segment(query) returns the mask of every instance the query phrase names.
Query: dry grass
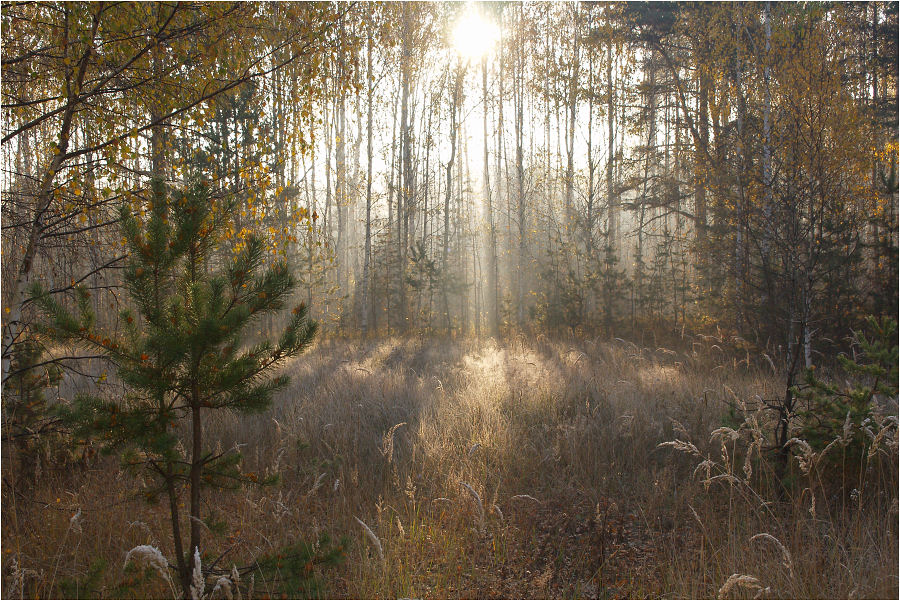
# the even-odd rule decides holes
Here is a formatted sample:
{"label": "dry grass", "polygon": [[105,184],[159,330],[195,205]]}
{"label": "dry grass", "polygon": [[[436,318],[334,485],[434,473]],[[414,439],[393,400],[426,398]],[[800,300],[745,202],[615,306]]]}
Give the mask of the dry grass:
{"label": "dry grass", "polygon": [[[408,339],[323,343],[289,367],[293,385],[267,414],[246,418],[228,417],[206,425],[214,446],[246,445],[244,471],[282,473],[280,486],[207,496],[209,508],[228,520],[227,532],[210,536],[208,553],[229,550],[220,567],[247,564],[253,556],[327,532],[352,539],[345,563],[324,573],[325,595],[340,597],[709,597],[724,596],[827,597],[896,597],[898,593],[897,450],[888,451],[888,472],[862,501],[828,497],[807,472],[795,497],[775,498],[755,482],[765,466],[758,461],[760,443],[753,427],[722,429],[725,403],[770,396],[778,387],[768,363],[723,361],[719,352],[697,347],[687,353],[637,348],[628,342],[554,342],[541,337],[533,341],[457,341]],[[84,576],[93,557],[106,558],[109,567],[102,581],[107,591],[122,580],[124,555],[136,545],[154,545],[172,560],[165,509],[133,500],[134,484],[106,459],[80,471],[46,476],[35,492],[12,495],[8,460],[4,462],[3,515],[3,596],[55,596],[61,579]],[[168,583],[156,578],[135,594],[165,598],[171,594]],[[266,595],[272,588],[257,578],[255,594]],[[687,454],[660,444],[678,440]]]}

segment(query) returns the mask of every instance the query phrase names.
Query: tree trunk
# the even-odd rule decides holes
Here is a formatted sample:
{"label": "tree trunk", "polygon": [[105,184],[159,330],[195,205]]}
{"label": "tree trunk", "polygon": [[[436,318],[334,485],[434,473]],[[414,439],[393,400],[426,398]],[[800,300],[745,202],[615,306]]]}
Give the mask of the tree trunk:
{"label": "tree trunk", "polygon": [[525,322],[525,281],[526,231],[526,207],[524,183],[524,159],[523,155],[524,115],[524,18],[523,5],[519,4],[518,33],[514,82],[516,155],[517,207],[518,229],[517,278],[517,317],[519,328],[523,327]]}
{"label": "tree trunk", "polygon": [[408,326],[406,288],[405,284],[408,241],[409,209],[412,193],[412,180],[411,126],[409,112],[409,105],[412,51],[412,10],[409,4],[403,4],[401,51],[401,138],[401,163],[402,185],[398,202],[398,245],[399,265],[397,282],[399,294],[398,312],[401,333],[407,331]]}
{"label": "tree trunk", "polygon": [[[397,93],[394,100],[392,115],[391,164],[388,180],[388,240],[387,247],[388,251],[387,276],[386,281],[390,281],[391,268],[390,255],[391,243],[393,239],[394,217],[394,198],[397,185],[398,174],[397,155],[397,108],[399,104],[402,86],[402,83],[397,89]],[[385,297],[387,313],[388,330],[390,328],[392,312],[391,311],[391,298],[390,287],[388,283]]]}
{"label": "tree trunk", "polygon": [[362,305],[360,317],[363,337],[368,336],[369,297],[369,281],[371,254],[371,212],[372,190],[373,154],[373,103],[374,85],[372,73],[372,56],[373,44],[371,26],[372,13],[370,9],[369,18],[369,27],[367,40],[367,176],[364,262],[363,266]]}
{"label": "tree trunk", "polygon": [[[52,191],[52,184],[65,158],[72,132],[73,117],[80,103],[79,95],[93,51],[93,46],[99,25],[103,5],[99,4],[93,19],[90,36],[85,49],[76,67],[66,71],[66,92],[67,104],[63,111],[56,151],[41,179],[36,196],[35,211],[30,225],[27,243],[9,295],[9,318],[4,329],[2,345],[2,384],[5,384],[9,374],[12,350],[22,334],[22,310],[32,271],[35,256],[40,238],[43,231],[43,220],[53,198]],[[64,32],[63,51],[68,52],[68,29]]]}
{"label": "tree trunk", "polygon": [[[695,154],[695,176],[694,180],[695,188],[695,233],[698,240],[705,239],[707,220],[707,206],[706,193],[707,185],[706,168],[709,144],[709,109],[710,79],[707,66],[701,65],[699,69],[699,108],[698,123],[700,139],[700,147]],[[701,46],[704,63],[709,51],[708,30],[703,26]]]}
{"label": "tree trunk", "polygon": [[[337,282],[340,292],[341,298],[347,289],[346,282],[346,267],[345,253],[346,239],[345,232],[346,228],[345,215],[347,204],[347,172],[346,149],[346,95],[343,86],[339,84],[337,104],[337,130],[336,149],[335,210],[337,214],[337,232],[334,249],[337,274]],[[343,317],[343,301],[341,300],[338,309]],[[343,64],[340,69],[343,79]]]}
{"label": "tree trunk", "polygon": [[618,201],[617,186],[614,169],[615,161],[615,89],[613,83],[613,43],[611,27],[611,20],[607,15],[607,26],[610,31],[607,43],[607,143],[607,162],[606,169],[607,191],[607,216],[605,281],[604,308],[604,318],[606,333],[611,336],[612,330],[613,303],[612,290],[613,282],[612,271],[616,262],[615,258],[618,246]]}
{"label": "tree trunk", "polygon": [[573,222],[574,174],[574,149],[575,127],[578,97],[579,51],[578,13],[577,3],[573,7],[573,27],[574,33],[572,57],[570,63],[569,95],[568,100],[566,143],[567,159],[565,178],[565,221],[564,225],[566,241],[571,241]]}
{"label": "tree trunk", "polygon": [[485,56],[482,60],[483,106],[483,173],[489,232],[488,249],[488,295],[487,299],[488,319],[488,331],[490,336],[499,337],[498,300],[498,282],[496,246],[496,233],[491,193],[488,144],[488,91],[487,60]]}
{"label": "tree trunk", "polygon": [[451,154],[446,166],[446,182],[444,212],[444,222],[441,269],[442,283],[442,291],[445,321],[448,335],[452,332],[449,303],[448,282],[449,273],[448,268],[449,235],[450,225],[450,204],[452,193],[452,171],[455,163],[457,150],[457,120],[456,116],[463,71],[462,66],[458,66],[452,94],[450,112],[450,134]]}

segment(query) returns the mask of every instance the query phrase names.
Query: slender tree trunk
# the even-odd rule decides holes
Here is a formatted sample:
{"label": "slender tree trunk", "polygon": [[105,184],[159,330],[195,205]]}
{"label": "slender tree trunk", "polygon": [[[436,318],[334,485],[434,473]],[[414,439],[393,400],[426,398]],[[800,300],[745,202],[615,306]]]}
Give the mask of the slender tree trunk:
{"label": "slender tree trunk", "polygon": [[593,81],[594,70],[593,51],[590,51],[588,77],[588,114],[587,137],[588,180],[587,193],[586,220],[585,226],[584,249],[588,257],[593,261],[593,233],[594,211],[594,182],[596,165],[593,159],[593,145],[592,141],[594,104]]}
{"label": "slender tree trunk", "polygon": [[[709,67],[700,64],[699,71],[699,107],[698,124],[700,139],[700,147],[695,154],[695,232],[697,239],[701,241],[705,239],[707,220],[707,205],[706,192],[708,179],[706,175],[706,168],[709,144],[709,110],[710,78],[708,72]],[[704,62],[710,51],[710,45],[707,29],[705,25],[702,29],[702,38],[700,45]]]}
{"label": "slender tree trunk", "polygon": [[176,567],[178,572],[179,580],[186,598],[190,597],[190,578],[183,546],[180,521],[180,512],[178,508],[178,495],[175,486],[175,476],[171,465],[168,465],[165,478],[166,484],[166,492],[169,502],[169,507],[171,523],[173,535],[173,544],[176,557]]}
{"label": "slender tree trunk", "polygon": [[764,73],[763,131],[763,153],[762,162],[764,197],[765,224],[763,238],[763,245],[764,262],[768,264],[771,233],[771,221],[774,208],[773,201],[771,130],[771,92],[770,88],[771,74],[770,58],[772,33],[771,24],[771,3],[767,1],[764,6],[764,32],[765,36]]}
{"label": "slender tree trunk", "polygon": [[[348,290],[352,279],[358,288],[361,277],[361,255],[359,251],[359,233],[360,219],[358,203],[358,199],[361,193],[362,185],[361,151],[364,134],[364,128],[362,108],[362,94],[355,94],[355,114],[357,122],[357,129],[353,147],[353,157],[354,173],[351,186],[348,191],[347,222],[347,240],[345,245],[348,263],[347,270]],[[356,296],[357,302],[362,302],[358,294]],[[372,84],[366,81],[366,89]]]}
{"label": "slender tree trunk", "polygon": [[[312,144],[310,150],[310,177],[311,197],[308,201],[309,205],[308,207],[311,230],[307,237],[308,269],[307,292],[307,304],[311,309],[313,306],[313,271],[314,267],[313,256],[315,230],[317,226],[316,197],[316,145]],[[315,120],[311,120],[310,127],[310,133],[311,139],[315,140]]]}
{"label": "slender tree trunk", "polygon": [[607,25],[609,32],[606,57],[607,61],[607,163],[606,167],[607,193],[607,220],[605,281],[604,308],[604,317],[606,333],[611,336],[613,311],[612,302],[613,270],[616,262],[615,258],[618,247],[618,201],[617,184],[615,176],[615,90],[613,80],[614,63],[613,58],[613,42],[611,20],[607,15]]}
{"label": "slender tree trunk", "polygon": [[573,48],[570,63],[569,96],[568,101],[566,142],[567,158],[565,177],[565,240],[570,241],[572,236],[573,220],[574,174],[574,149],[575,127],[578,97],[579,57],[578,4],[573,4]]}
{"label": "slender tree trunk", "polygon": [[330,116],[326,109],[323,121],[326,124],[324,128],[325,156],[325,171],[326,187],[323,229],[324,235],[328,236],[331,227],[330,223],[332,200],[332,179],[331,175],[332,169],[331,165],[333,130],[334,126],[329,119],[333,117],[333,112]]}
{"label": "slender tree trunk", "polygon": [[198,384],[195,382],[191,403],[192,443],[191,464],[189,478],[191,488],[190,495],[190,547],[188,551],[191,556],[200,546],[203,523],[201,519],[201,502],[200,498],[202,469],[203,464],[201,408],[199,402],[200,394]]}
{"label": "slender tree trunk", "polygon": [[524,16],[523,5],[519,4],[519,8],[517,48],[516,53],[516,63],[514,81],[516,154],[517,206],[518,230],[517,281],[517,311],[518,325],[523,328],[525,321],[525,271],[526,241],[526,206],[524,182],[524,150],[523,146],[524,126]]}
{"label": "slender tree trunk", "polygon": [[373,154],[373,105],[374,85],[372,71],[372,59],[373,43],[371,27],[372,13],[370,9],[369,18],[369,26],[367,38],[367,173],[365,233],[365,243],[363,273],[361,321],[362,330],[364,338],[368,335],[369,297],[369,286],[371,251],[371,214],[372,192]]}
{"label": "slender tree trunk", "polygon": [[[456,167],[457,173],[455,223],[454,256],[458,262],[458,268],[462,277],[463,290],[470,290],[468,278],[468,266],[465,260],[463,250],[465,243],[464,237],[466,233],[465,225],[467,220],[463,215],[464,209],[464,188],[468,181],[468,161],[467,136],[462,119],[462,115],[460,110],[460,148]],[[461,291],[459,295],[460,307],[460,318],[461,333],[464,337],[468,335],[469,327],[469,299],[467,294]],[[468,205],[465,210],[468,214]]]}
{"label": "slender tree trunk", "polygon": [[[189,516],[190,520],[190,545],[188,551],[188,572],[192,572],[193,564],[193,554],[200,551],[202,531],[200,527],[204,527],[201,516],[201,485],[204,461],[202,445],[201,397],[199,375],[200,356],[193,358],[193,372],[189,400],[191,412],[191,462],[189,470],[190,496]],[[197,276],[196,269],[199,262],[197,258],[199,254],[195,244],[190,249],[190,282],[194,286]],[[189,593],[190,576],[188,576],[185,583],[188,587],[185,592]]]}
{"label": "slender tree trunk", "polygon": [[[326,125],[324,126],[325,140],[325,162],[326,194],[323,223],[321,229],[325,242],[326,247],[332,244],[331,212],[332,202],[332,179],[331,175],[332,171],[331,159],[332,155],[332,148],[335,126],[329,120],[327,112],[324,121]],[[326,323],[326,327],[330,316],[330,304],[331,296],[327,291],[328,285],[324,294],[324,316]],[[336,111],[331,111],[332,119]]]}
{"label": "slender tree trunk", "polygon": [[[164,125],[159,120],[164,110],[158,97],[151,100],[151,119],[154,124],[151,128],[151,178],[165,183],[166,177],[166,145]],[[152,68],[155,80],[160,80],[163,66],[163,59],[159,54],[164,50],[158,45],[152,49]],[[157,15],[157,21],[161,20],[161,15]]]}
{"label": "slender tree trunk", "polygon": [[445,320],[448,336],[452,331],[449,302],[448,281],[449,272],[448,267],[449,236],[450,226],[450,203],[452,195],[452,171],[455,163],[457,151],[457,109],[462,79],[463,67],[458,65],[451,99],[450,114],[450,134],[451,154],[446,166],[446,181],[444,215],[444,223],[441,266],[442,288]]}
{"label": "slender tree trunk", "polygon": [[[397,89],[392,114],[391,166],[388,181],[388,262],[386,282],[390,282],[391,272],[390,249],[393,241],[394,223],[394,199],[395,193],[400,194],[396,189],[398,186],[397,182],[399,178],[397,160],[397,143],[398,139],[397,134],[397,110],[400,100],[402,88],[402,83]],[[391,319],[392,314],[391,307],[391,299],[390,286],[388,283],[385,297],[388,329],[390,329]]]}
{"label": "slender tree trunk", "polygon": [[[498,56],[498,72],[497,83],[498,87],[497,102],[496,159],[496,183],[498,204],[503,197],[503,192],[507,193],[506,202],[507,208],[509,205],[508,191],[509,187],[507,178],[504,189],[503,169],[504,156],[503,152],[504,124],[503,112],[504,92],[504,69],[503,54],[504,42],[503,29],[501,26]],[[494,271],[497,276],[496,288],[497,292],[496,301],[498,328],[500,319],[499,313],[500,309],[499,302],[499,261],[495,252],[495,262]],[[507,218],[506,225],[506,248],[509,249],[509,222]]]}
{"label": "slender tree trunk", "polygon": [[[346,280],[346,261],[345,252],[346,240],[345,231],[347,226],[345,216],[347,205],[347,172],[346,147],[346,94],[341,84],[338,91],[337,108],[337,132],[335,148],[336,156],[335,209],[337,216],[337,232],[334,251],[337,265],[337,284],[341,293],[341,298],[347,289]],[[341,300],[338,309],[343,317],[343,301]],[[343,75],[343,65],[339,70]]]}
{"label": "slender tree trunk", "polygon": [[483,56],[482,61],[483,107],[483,173],[485,196],[486,201],[489,232],[488,249],[488,295],[487,299],[488,319],[488,331],[490,336],[499,337],[498,300],[498,281],[496,247],[496,232],[490,182],[490,176],[488,142],[489,138],[488,129],[488,92],[487,59]]}
{"label": "slender tree trunk", "polygon": [[398,253],[399,257],[398,282],[399,299],[398,314],[401,332],[405,332],[408,327],[406,289],[406,262],[408,243],[409,209],[412,197],[412,173],[411,124],[409,102],[411,82],[412,41],[412,9],[409,4],[402,5],[401,53],[401,152],[402,185],[398,202]]}
{"label": "slender tree trunk", "polygon": [[[645,297],[644,284],[644,246],[646,211],[648,203],[648,192],[653,193],[650,183],[651,177],[655,173],[656,139],[656,73],[652,49],[645,63],[646,69],[647,94],[646,98],[647,110],[647,148],[644,161],[642,189],[637,228],[637,246],[635,258],[634,287],[636,294],[636,307],[643,314]],[[633,309],[632,320],[632,335],[634,335],[635,317]]]}
{"label": "slender tree trunk", "polygon": [[[104,3],[98,3],[84,51],[76,65],[66,70],[65,79],[66,105],[63,111],[58,138],[56,145],[57,149],[40,179],[40,184],[37,190],[34,215],[30,225],[26,246],[9,293],[9,318],[4,329],[2,345],[2,384],[5,384],[8,377],[13,347],[18,341],[23,331],[22,310],[30,280],[35,256],[43,229],[43,219],[49,208],[53,197],[53,182],[64,161],[72,132],[73,118],[81,102],[79,95],[94,48],[94,44]],[[70,41],[68,28],[63,32],[62,51],[68,54]]]}

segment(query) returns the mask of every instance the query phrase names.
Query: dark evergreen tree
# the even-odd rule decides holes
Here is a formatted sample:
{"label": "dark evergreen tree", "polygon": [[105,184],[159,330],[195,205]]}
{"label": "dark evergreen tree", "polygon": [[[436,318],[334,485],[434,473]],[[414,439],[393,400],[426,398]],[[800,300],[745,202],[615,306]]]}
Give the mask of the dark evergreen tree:
{"label": "dark evergreen tree", "polygon": [[818,377],[813,369],[807,369],[805,376],[806,384],[795,389],[796,396],[807,405],[798,413],[801,420],[801,437],[816,451],[822,451],[838,441],[844,453],[837,451],[825,456],[829,466],[844,472],[834,481],[842,481],[848,486],[859,486],[858,474],[865,469],[864,461],[873,458],[869,450],[876,436],[872,431],[875,426],[874,413],[882,411],[884,402],[898,397],[898,363],[897,322],[889,318],[877,319],[871,316],[867,321],[867,333],[856,332],[853,340],[860,350],[853,359],[843,355],[838,357],[846,378],[843,383],[836,379],[832,383]]}
{"label": "dark evergreen tree", "polygon": [[[260,479],[254,474],[241,472],[241,457],[236,451],[214,452],[205,446],[202,415],[215,411],[258,412],[267,408],[275,391],[287,385],[288,376],[272,374],[285,360],[301,353],[313,340],[318,324],[308,319],[306,305],[295,306],[288,324],[276,342],[266,340],[251,346],[244,343],[248,325],[281,309],[294,290],[295,281],[285,261],[267,265],[263,240],[252,235],[238,242],[230,264],[217,268],[210,260],[236,207],[231,200],[212,198],[208,186],[199,182],[170,197],[157,181],[146,218],[137,217],[127,205],[121,211],[122,231],[130,252],[124,279],[133,307],[121,313],[125,334],[97,332],[85,289],[78,292],[82,300],[77,316],[41,290],[32,291],[50,320],[47,332],[61,339],[94,347],[114,361],[127,391],[123,398],[113,399],[82,395],[58,412],[71,425],[77,438],[99,440],[106,451],[120,453],[126,468],[141,473],[146,483],[145,497],[152,502],[162,494],[169,504],[177,571],[186,596],[190,596],[191,557],[202,544],[203,518],[201,492],[214,488],[231,488]],[[189,536],[181,531],[184,523],[179,501],[187,495]]]}
{"label": "dark evergreen tree", "polygon": [[57,421],[48,410],[45,394],[46,389],[59,383],[62,377],[62,368],[55,360],[43,360],[45,350],[37,337],[30,337],[14,349],[8,378],[4,385],[4,414],[3,443],[12,442],[15,450],[15,463],[18,468],[12,472],[19,484],[33,485],[38,479],[42,469],[58,451],[64,451],[68,446],[58,427]]}

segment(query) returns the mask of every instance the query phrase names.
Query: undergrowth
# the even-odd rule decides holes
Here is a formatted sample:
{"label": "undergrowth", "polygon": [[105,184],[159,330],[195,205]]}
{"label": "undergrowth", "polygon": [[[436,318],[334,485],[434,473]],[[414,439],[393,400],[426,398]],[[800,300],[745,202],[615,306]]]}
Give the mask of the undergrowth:
{"label": "undergrowth", "polygon": [[[824,446],[804,439],[804,417],[797,413],[788,471],[779,478],[772,466],[772,419],[764,401],[781,393],[779,375],[766,358],[732,358],[721,352],[723,341],[697,339],[677,348],[642,348],[626,341],[554,340],[540,337],[507,341],[388,339],[375,342],[324,342],[288,367],[293,383],[265,414],[248,418],[217,417],[204,425],[215,446],[242,449],[242,471],[262,478],[280,474],[278,486],[224,492],[207,501],[227,526],[211,534],[223,557],[201,556],[202,594],[209,598],[302,596],[353,597],[897,597],[898,579],[896,392],[876,392],[874,410],[844,429],[844,421]],[[46,474],[34,489],[18,487],[12,461],[3,461],[3,597],[172,597],[172,589],[158,570],[124,557],[140,545],[154,548],[165,562],[172,562],[165,512],[136,498],[140,483],[106,458],[95,458],[81,468]],[[845,390],[872,383],[841,371],[815,376]],[[859,468],[834,474],[834,464],[853,460]],[[867,441],[859,457],[852,449],[861,436]]]}

